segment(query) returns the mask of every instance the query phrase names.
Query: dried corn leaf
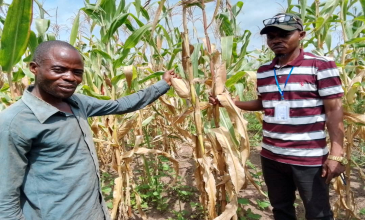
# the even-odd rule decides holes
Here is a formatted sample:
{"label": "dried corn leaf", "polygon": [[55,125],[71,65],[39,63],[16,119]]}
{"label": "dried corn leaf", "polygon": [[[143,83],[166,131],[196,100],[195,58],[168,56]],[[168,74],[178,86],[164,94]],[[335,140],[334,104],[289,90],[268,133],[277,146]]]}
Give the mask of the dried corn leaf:
{"label": "dried corn leaf", "polygon": [[122,197],[121,194],[122,196],[123,178],[121,177],[119,177],[114,180],[113,198],[113,207],[111,215],[112,220],[115,220],[117,216],[117,213],[120,201],[121,201]]}
{"label": "dried corn leaf", "polygon": [[174,106],[167,100],[162,96],[160,96],[159,99],[163,104],[165,104],[170,111],[171,113],[175,115],[176,114],[175,110],[175,106]]}
{"label": "dried corn leaf", "polygon": [[242,116],[240,112],[240,110],[234,103],[227,93],[223,93],[223,94],[217,96],[218,99],[222,105],[222,106],[226,108],[230,117],[233,118],[235,126],[237,130],[237,132],[240,137],[240,149],[242,164],[245,164],[249,156],[250,152],[249,140],[247,130],[247,122]]}
{"label": "dried corn leaf", "polygon": [[[191,114],[194,110],[194,107],[190,106],[192,107],[187,108],[184,112],[177,117],[175,118],[173,123],[178,123],[178,124],[183,122],[187,116]],[[201,102],[199,104],[200,106],[200,110],[204,110],[210,107],[210,104],[207,102]]]}
{"label": "dried corn leaf", "polygon": [[218,69],[218,70],[214,76],[214,95],[218,95],[222,94],[225,88],[225,84],[227,75],[226,68],[226,63],[224,62],[222,62]]}
{"label": "dried corn leaf", "polygon": [[215,220],[227,220],[231,219],[235,214],[236,216],[236,212],[238,207],[237,197],[236,199],[232,201],[228,204],[226,205],[225,210],[221,215],[214,219]]}
{"label": "dried corn leaf", "polygon": [[345,111],[344,114],[344,118],[350,121],[351,122],[360,123],[365,125],[365,115],[363,114],[358,114],[350,112]]}
{"label": "dried corn leaf", "polygon": [[190,141],[192,141],[192,135],[186,130],[179,127],[178,125],[174,124],[173,127],[177,129],[180,135],[183,136],[184,139]]}
{"label": "dried corn leaf", "polygon": [[232,180],[232,184],[234,185],[235,192],[238,193],[240,189],[241,189],[245,181],[245,170],[241,163],[239,159],[238,154],[235,149],[233,149],[234,144],[233,143],[230,137],[229,131],[225,128],[223,127],[218,127],[220,128],[216,128],[212,129],[212,131],[215,135],[223,150],[228,171],[230,175]]}
{"label": "dried corn leaf", "polygon": [[361,179],[364,181],[365,181],[365,176],[364,172],[363,172],[361,167],[353,160],[351,160],[351,164],[353,164],[357,167],[360,174]]}
{"label": "dried corn leaf", "polygon": [[212,52],[213,50],[211,57],[211,59],[213,63],[214,67],[217,67],[220,62],[220,53],[219,51],[215,49],[215,45],[213,43],[212,45]]}
{"label": "dried corn leaf", "polygon": [[351,87],[356,83],[361,83],[364,76],[365,76],[365,72],[364,70],[360,70],[362,71],[358,71],[360,72],[352,79],[350,83],[350,87]]}
{"label": "dried corn leaf", "polygon": [[136,126],[137,114],[134,114],[130,119],[123,122],[121,126],[118,130],[117,137],[118,142],[133,128]]}
{"label": "dried corn leaf", "polygon": [[215,210],[216,202],[216,189],[215,180],[213,175],[210,170],[210,164],[212,164],[212,159],[208,157],[203,157],[205,158],[198,158],[198,162],[203,169],[203,179],[205,183],[205,190],[208,196],[208,210],[209,218],[212,219],[216,217],[217,215]]}

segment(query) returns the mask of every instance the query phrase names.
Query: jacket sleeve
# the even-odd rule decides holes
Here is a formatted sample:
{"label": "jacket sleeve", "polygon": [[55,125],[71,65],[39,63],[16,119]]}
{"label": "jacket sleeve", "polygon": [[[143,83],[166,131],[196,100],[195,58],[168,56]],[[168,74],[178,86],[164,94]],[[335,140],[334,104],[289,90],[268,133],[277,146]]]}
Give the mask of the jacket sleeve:
{"label": "jacket sleeve", "polygon": [[122,114],[132,112],[143,108],[149,104],[153,102],[168,91],[170,87],[164,80],[160,80],[160,81],[152,85],[145,89],[139,91],[130,95],[120,98],[116,100],[100,100],[89,96],[77,95],[82,104],[86,110],[87,117],[106,115],[113,114]]}
{"label": "jacket sleeve", "polygon": [[0,220],[7,220],[11,219],[16,220],[25,220],[20,205],[20,188],[23,182],[25,172],[28,162],[26,155],[29,151],[31,147],[30,143],[19,136],[17,132],[10,129],[2,128],[0,131],[0,159],[1,163],[0,174]]}

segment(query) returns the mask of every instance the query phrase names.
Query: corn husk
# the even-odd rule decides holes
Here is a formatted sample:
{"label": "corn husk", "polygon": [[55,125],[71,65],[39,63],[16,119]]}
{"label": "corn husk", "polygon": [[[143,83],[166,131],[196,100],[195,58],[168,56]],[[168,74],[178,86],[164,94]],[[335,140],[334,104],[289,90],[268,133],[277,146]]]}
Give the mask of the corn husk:
{"label": "corn husk", "polygon": [[171,80],[173,88],[174,88],[179,97],[184,98],[189,98],[190,96],[190,92],[189,88],[185,82],[184,80],[176,78],[172,78]]}

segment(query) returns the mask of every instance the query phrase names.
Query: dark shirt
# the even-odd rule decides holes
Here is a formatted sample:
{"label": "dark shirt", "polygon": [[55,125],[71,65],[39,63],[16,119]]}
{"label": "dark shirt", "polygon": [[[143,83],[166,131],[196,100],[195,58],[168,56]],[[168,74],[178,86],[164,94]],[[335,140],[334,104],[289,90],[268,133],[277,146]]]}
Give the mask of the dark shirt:
{"label": "dark shirt", "polygon": [[33,88],[31,85],[24,93],[22,99],[0,113],[0,159],[1,163],[0,174],[0,220],[16,220],[20,219],[33,220],[43,219],[48,220],[91,220],[110,219],[109,214],[104,201],[101,197],[101,191],[98,160],[93,141],[92,133],[88,124],[87,117],[127,113],[140,109],[151,103],[169,90],[169,84],[162,80],[148,88],[117,100],[102,100],[79,94],[75,94],[65,101],[70,104],[73,114],[61,112],[56,108],[31,94]]}

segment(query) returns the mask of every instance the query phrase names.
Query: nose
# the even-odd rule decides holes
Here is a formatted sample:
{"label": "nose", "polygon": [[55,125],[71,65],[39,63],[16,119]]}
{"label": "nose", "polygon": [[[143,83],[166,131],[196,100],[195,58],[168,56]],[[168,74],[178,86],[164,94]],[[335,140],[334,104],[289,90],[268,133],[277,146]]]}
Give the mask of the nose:
{"label": "nose", "polygon": [[282,42],[282,38],[278,37],[280,36],[275,36],[275,37],[271,39],[271,42],[274,44],[281,43]]}
{"label": "nose", "polygon": [[77,81],[76,80],[75,76],[72,71],[69,70],[64,73],[62,78],[66,81],[73,82]]}

